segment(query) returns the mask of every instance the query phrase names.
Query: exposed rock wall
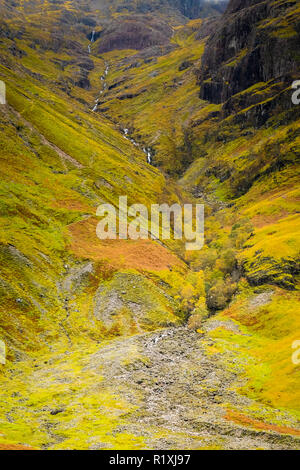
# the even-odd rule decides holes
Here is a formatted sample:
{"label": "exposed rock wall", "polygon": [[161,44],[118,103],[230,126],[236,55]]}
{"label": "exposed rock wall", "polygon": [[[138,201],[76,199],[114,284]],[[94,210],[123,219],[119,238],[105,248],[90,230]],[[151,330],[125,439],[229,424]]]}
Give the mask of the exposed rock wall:
{"label": "exposed rock wall", "polygon": [[282,83],[282,90],[290,84],[299,67],[299,58],[298,53],[300,41],[299,33],[300,29],[299,18],[295,13],[297,6],[297,1],[280,2],[249,0],[245,1],[233,0],[229,3],[226,13],[221,19],[216,30],[211,36],[207,44],[200,69],[198,75],[201,88],[200,94],[201,98],[215,103],[223,103],[232,96],[260,82],[267,82],[271,80]]}
{"label": "exposed rock wall", "polygon": [[180,10],[183,15],[189,18],[194,18],[205,17],[211,15],[215,15],[224,11],[227,4],[227,0],[216,2],[211,1],[207,0],[168,0],[169,3]]}

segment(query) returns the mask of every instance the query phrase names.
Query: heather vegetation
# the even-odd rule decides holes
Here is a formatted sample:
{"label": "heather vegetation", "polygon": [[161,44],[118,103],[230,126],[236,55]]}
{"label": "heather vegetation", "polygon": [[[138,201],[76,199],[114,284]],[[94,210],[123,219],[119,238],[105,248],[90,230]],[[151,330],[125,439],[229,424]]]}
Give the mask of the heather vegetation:
{"label": "heather vegetation", "polygon": [[[7,105],[0,105],[0,337],[7,345],[7,363],[0,366],[0,449],[145,449],[299,449],[299,367],[292,362],[292,343],[299,339],[299,106],[292,104],[292,81],[299,79],[299,52],[300,10],[298,0],[230,1],[224,16],[225,2],[147,1],[85,1],[1,0],[0,5],[0,79],[6,83]],[[98,240],[96,209],[102,202],[118,206],[119,196],[127,194],[129,204],[140,203],[149,208],[153,203],[200,203],[205,205],[205,248],[186,253],[180,240]]]}

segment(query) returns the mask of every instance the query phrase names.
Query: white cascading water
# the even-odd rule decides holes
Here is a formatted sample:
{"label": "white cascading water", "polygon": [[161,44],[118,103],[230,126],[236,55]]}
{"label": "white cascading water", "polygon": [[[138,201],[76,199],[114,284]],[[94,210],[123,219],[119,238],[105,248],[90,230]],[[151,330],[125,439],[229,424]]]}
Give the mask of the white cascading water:
{"label": "white cascading water", "polygon": [[92,43],[88,45],[88,53],[91,54],[91,44],[95,42],[95,33],[97,33],[93,30],[91,34],[91,36],[90,43]]}
{"label": "white cascading water", "polygon": [[[101,76],[100,79],[102,83],[102,90],[100,91],[100,95],[104,94],[103,93],[107,88],[107,84],[105,80],[109,72],[109,64],[105,62],[105,68],[104,75]],[[123,128],[123,135],[125,139],[130,141],[134,146],[139,147],[140,147],[140,144],[134,140],[130,135],[129,137],[129,129],[127,128]],[[152,165],[153,158],[152,157],[152,153],[150,148],[145,148],[144,146],[143,151],[146,155],[148,164]],[[92,111],[95,112],[97,111],[98,107],[99,98],[95,99],[95,104]],[[92,38],[93,40],[94,38],[94,33],[93,31]]]}
{"label": "white cascading water", "polygon": [[[103,74],[100,78],[102,83],[102,90],[100,90],[100,95],[102,95],[104,90],[108,89],[107,88],[107,84],[105,81],[105,76],[107,76],[109,71],[109,64],[107,63],[105,63],[105,69],[104,76]],[[95,104],[92,110],[94,112],[96,112],[98,108],[98,105],[100,97],[95,100]],[[94,35],[94,33],[92,36],[93,39]]]}

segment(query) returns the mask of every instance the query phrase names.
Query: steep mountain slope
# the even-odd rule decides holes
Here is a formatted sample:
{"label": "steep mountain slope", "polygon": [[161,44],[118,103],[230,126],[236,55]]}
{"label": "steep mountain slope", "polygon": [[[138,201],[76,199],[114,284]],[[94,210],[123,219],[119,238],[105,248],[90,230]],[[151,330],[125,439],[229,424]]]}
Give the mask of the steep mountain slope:
{"label": "steep mountain slope", "polygon": [[[292,391],[299,381],[299,372],[288,356],[288,350],[299,335],[299,299],[298,295],[299,277],[299,107],[293,104],[291,86],[299,72],[299,2],[230,2],[227,12],[216,31],[208,41],[201,66],[197,74],[201,97],[210,100],[218,108],[208,126],[206,118],[192,123],[191,144],[201,155],[188,170],[181,181],[184,186],[193,187],[194,194],[215,195],[229,207],[213,218],[212,227],[215,234],[217,221],[220,233],[208,245],[208,249],[203,261],[196,260],[197,267],[202,267],[207,258],[214,260],[215,252],[222,253],[224,244],[234,249],[238,265],[250,286],[256,286],[259,302],[249,299],[250,290],[242,292],[240,283],[238,294],[229,309],[225,310],[223,316],[233,318],[255,331],[258,336],[249,346],[260,360],[256,366],[247,367],[247,372],[252,378],[250,396],[260,395],[268,402],[297,407],[292,397]],[[219,269],[219,260],[209,262],[208,267]],[[227,349],[232,339],[221,333],[225,340],[224,345]],[[236,341],[246,354],[247,347]],[[274,289],[275,285],[283,287],[285,291]],[[267,289],[264,284],[272,285]]]}
{"label": "steep mountain slope", "polygon": [[183,15],[184,17],[192,19],[201,17],[201,18],[213,15],[217,15],[223,12],[228,2],[227,0],[154,0],[150,1],[144,0],[114,0],[110,1],[104,0],[92,0],[89,4],[93,10],[98,9],[105,12],[106,18],[107,15],[116,13],[120,14],[136,12],[137,13],[157,13],[180,17],[179,14]]}
{"label": "steep mountain slope", "polygon": [[[115,54],[108,55],[113,72],[99,109],[129,128],[136,139],[150,143],[154,164],[173,174],[179,173],[190,161],[195,160],[179,183],[207,206],[206,235],[206,246],[201,252],[191,256],[189,261],[195,270],[204,270],[207,304],[211,310],[223,309],[238,287],[234,317],[248,325],[255,325],[260,315],[264,315],[258,329],[270,339],[269,329],[281,324],[282,332],[271,347],[267,366],[274,377],[269,383],[282,383],[281,391],[269,388],[268,399],[274,404],[280,395],[286,404],[285,387],[292,387],[300,379],[290,359],[290,347],[299,334],[299,324],[291,319],[299,312],[298,293],[277,290],[276,285],[292,291],[298,288],[299,262],[299,212],[299,108],[292,103],[292,85],[299,69],[298,45],[299,41],[299,2],[255,2],[243,3],[231,2],[225,15],[218,24],[198,20],[176,28],[171,42],[173,49],[151,60],[145,53],[127,52],[125,59]],[[254,319],[251,303],[256,290],[259,296],[269,298],[268,306],[258,304]],[[260,341],[254,340],[253,349],[258,349],[260,358],[266,357]],[[277,361],[285,364],[278,378]],[[260,374],[259,368],[251,367],[254,381],[256,374]],[[280,306],[280,295],[285,298],[285,307]],[[204,48],[205,37],[213,31]],[[291,324],[285,331],[282,325],[287,323]],[[198,85],[202,100],[198,100]],[[241,281],[241,276],[246,276],[247,282]],[[225,315],[232,315],[230,308]]]}
{"label": "steep mountain slope", "polygon": [[[299,3],[295,1],[230,1],[225,17],[202,19],[201,1],[80,2],[0,1],[0,79],[7,83],[7,106],[0,106],[1,128],[1,223],[0,334],[7,347],[7,364],[1,367],[0,449],[26,445],[50,449],[115,449],[299,448],[299,369],[291,361],[293,341],[299,339],[299,275],[298,206],[299,108],[291,103],[291,84],[299,71]],[[128,194],[129,203],[204,202],[206,206],[206,244],[203,250],[186,255],[180,242],[126,241],[100,241],[96,236],[96,207],[105,201],[117,206],[119,196]]]}
{"label": "steep mountain slope", "polygon": [[[27,333],[31,344],[40,328],[51,331],[53,322],[49,309],[56,315],[57,309],[65,316],[67,308],[65,299],[60,291],[62,279],[69,275],[68,285],[76,278],[81,283],[81,277],[96,288],[102,277],[112,277],[117,269],[161,270],[173,265],[185,270],[184,264],[164,247],[154,242],[111,242],[101,243],[96,236],[96,207],[103,202],[109,202],[117,206],[119,195],[127,194],[129,204],[138,201],[149,206],[152,202],[176,197],[166,185],[165,178],[155,169],[147,164],[145,154],[130,142],[107,120],[100,118],[88,108],[87,101],[94,107],[94,101],[76,80],[72,82],[70,76],[81,75],[86,63],[94,65],[79,42],[72,58],[68,55],[74,43],[65,37],[65,50],[51,51],[51,40],[38,46],[39,34],[44,34],[37,28],[37,36],[27,38],[28,31],[22,31],[20,39],[12,39],[3,34],[1,63],[1,78],[6,82],[8,106],[1,108],[3,131],[1,135],[2,143],[2,218],[1,245],[3,277],[2,292],[3,322],[4,338],[9,333],[12,342],[22,349],[27,341]],[[99,58],[95,65],[104,74],[105,62]],[[93,264],[81,266],[76,264],[87,259],[93,260]],[[156,306],[165,305],[165,300],[157,290],[160,299]],[[64,85],[64,79],[73,84],[72,90]],[[11,324],[11,315],[14,310],[17,321]],[[66,76],[62,70],[61,61],[65,62]],[[27,21],[28,30],[35,25]],[[89,292],[91,300],[95,294]],[[13,59],[18,55],[18,63]],[[18,332],[19,327],[25,337]]]}
{"label": "steep mountain slope", "polygon": [[[296,283],[299,266],[297,235],[298,218],[297,211],[297,177],[299,169],[299,107],[293,104],[291,85],[296,78],[299,67],[297,49],[299,42],[299,2],[281,2],[252,2],[248,8],[239,9],[236,1],[230,4],[227,13],[219,24],[218,32],[212,35],[208,42],[198,74],[202,98],[221,104],[215,117],[216,126],[208,130],[196,125],[193,130],[194,136],[205,157],[197,160],[184,177],[184,181],[197,187],[215,190],[224,201],[233,201],[241,214],[249,217],[257,230],[241,257],[249,280],[254,284],[269,281],[292,289]],[[246,29],[246,24],[251,24],[251,28]]]}

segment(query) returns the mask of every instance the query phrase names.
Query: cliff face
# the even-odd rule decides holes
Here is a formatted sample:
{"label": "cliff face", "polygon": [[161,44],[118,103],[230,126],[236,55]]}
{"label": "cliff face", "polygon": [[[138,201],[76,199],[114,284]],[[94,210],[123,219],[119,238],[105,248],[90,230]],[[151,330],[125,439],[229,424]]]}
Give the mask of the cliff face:
{"label": "cliff face", "polygon": [[202,17],[203,18],[212,15],[223,13],[225,9],[227,4],[227,0],[221,0],[217,2],[206,0],[167,0],[171,5],[179,9],[182,14],[188,18],[198,18]]}
{"label": "cliff face", "polygon": [[255,4],[261,3],[261,0],[231,0],[228,5],[227,8],[226,13],[234,13],[241,10],[250,7],[248,6],[252,6]]}
{"label": "cliff face", "polygon": [[125,18],[116,18],[104,26],[103,30],[99,34],[100,40],[98,49],[99,53],[107,52],[116,49],[131,49],[140,50],[152,46],[168,44],[172,34],[172,29],[166,22],[158,18],[154,18],[149,15],[131,15]]}
{"label": "cliff face", "polygon": [[89,7],[94,11],[98,9],[108,17],[114,13],[121,14],[134,14],[132,13],[145,14],[150,13],[154,14],[158,13],[177,18],[183,17],[191,19],[200,18],[204,18],[211,15],[219,15],[224,12],[228,3],[228,0],[90,0]]}
{"label": "cliff face", "polygon": [[[183,183],[195,186],[195,194],[203,194],[209,190],[225,200],[237,201],[239,207],[244,206],[247,216],[252,213],[251,219],[257,233],[245,244],[246,249],[240,257],[241,265],[248,280],[257,285],[268,282],[294,289],[299,266],[299,257],[296,251],[291,254],[288,247],[292,246],[294,226],[299,221],[293,211],[284,212],[283,201],[286,182],[296,192],[294,177],[298,172],[299,150],[299,122],[300,108],[292,103],[292,83],[299,78],[299,54],[300,10],[298,1],[245,1],[231,0],[225,14],[220,20],[207,41],[201,63],[196,72],[203,104],[211,102],[208,114],[203,112],[193,119],[187,131],[187,150],[194,153],[196,160],[184,175]],[[274,190],[277,194],[278,207],[273,206]],[[261,202],[250,210],[251,205],[259,197]],[[287,245],[280,243],[284,240],[289,240]],[[289,218],[292,213],[295,219]]]}
{"label": "cliff face", "polygon": [[225,10],[227,4],[227,0],[218,2],[207,0],[161,0],[143,1],[136,2],[130,1],[119,1],[109,2],[111,11],[111,17],[102,21],[96,17],[96,22],[101,29],[99,45],[99,52],[101,53],[116,49],[133,49],[140,50],[148,47],[167,44],[170,40],[172,36],[172,29],[170,24],[184,24],[188,19],[205,18],[211,16],[220,16]]}
{"label": "cliff face", "polygon": [[[296,76],[299,65],[299,58],[297,54],[299,47],[299,34],[300,28],[298,12],[299,6],[298,1],[264,1],[250,0],[246,1],[232,0],[229,4],[225,14],[220,21],[215,33],[210,37],[203,56],[201,68],[198,72],[199,82],[201,86],[200,97],[214,103],[223,103],[233,96],[257,83],[271,81],[280,84],[281,89],[286,88]],[[228,112],[232,110],[229,106]]]}

